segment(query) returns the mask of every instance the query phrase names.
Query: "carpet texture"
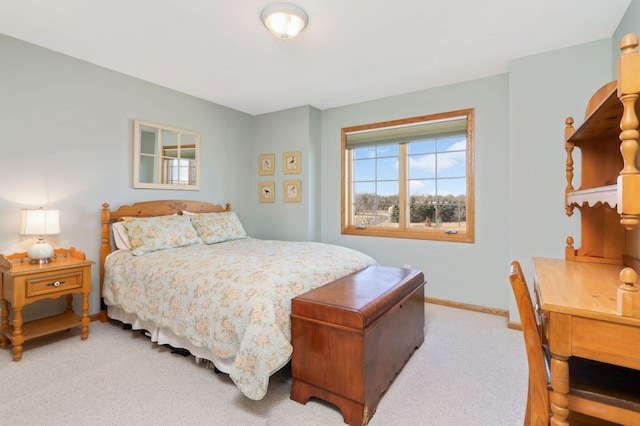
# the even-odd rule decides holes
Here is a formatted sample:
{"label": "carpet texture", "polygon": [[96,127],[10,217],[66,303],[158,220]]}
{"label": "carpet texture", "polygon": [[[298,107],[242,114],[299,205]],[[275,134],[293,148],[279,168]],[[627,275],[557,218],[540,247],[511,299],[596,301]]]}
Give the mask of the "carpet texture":
{"label": "carpet texture", "polygon": [[[13,363],[11,350],[0,351],[0,380],[3,390],[0,400],[0,425],[161,425],[165,424],[212,425],[344,425],[340,411],[330,404],[313,398],[304,406],[289,399],[291,383],[290,371],[286,368],[272,376],[266,398],[257,402],[242,396],[227,376],[195,363],[193,358],[171,353],[169,349],[152,343],[138,331],[124,330],[118,324],[93,322],[90,326],[89,340],[81,341],[78,329],[25,342],[22,361]],[[521,425],[524,417],[528,373],[522,333],[507,328],[506,318],[425,303],[425,341],[409,360],[383,397],[369,425],[478,425]]]}

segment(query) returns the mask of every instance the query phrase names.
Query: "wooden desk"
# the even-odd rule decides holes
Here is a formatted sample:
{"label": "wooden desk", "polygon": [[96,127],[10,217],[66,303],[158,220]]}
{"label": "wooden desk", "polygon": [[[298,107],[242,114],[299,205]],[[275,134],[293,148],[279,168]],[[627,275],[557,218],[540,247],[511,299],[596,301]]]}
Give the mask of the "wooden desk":
{"label": "wooden desk", "polygon": [[569,368],[567,360],[571,356],[576,356],[640,370],[640,319],[622,316],[617,313],[616,292],[621,283],[619,277],[622,265],[569,261],[559,259],[533,258],[535,291],[541,308],[544,312],[544,319],[552,358],[551,363],[551,407],[553,414],[552,424],[565,426],[571,398],[568,394],[569,386]]}

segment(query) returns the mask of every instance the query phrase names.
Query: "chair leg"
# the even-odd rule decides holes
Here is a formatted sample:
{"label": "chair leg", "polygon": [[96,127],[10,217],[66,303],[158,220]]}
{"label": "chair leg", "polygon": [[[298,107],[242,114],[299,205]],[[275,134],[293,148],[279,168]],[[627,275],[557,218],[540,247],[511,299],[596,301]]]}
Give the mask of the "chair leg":
{"label": "chair leg", "polygon": [[527,426],[531,426],[531,397],[530,386],[528,386],[527,396],[526,409],[524,421],[524,425]]}

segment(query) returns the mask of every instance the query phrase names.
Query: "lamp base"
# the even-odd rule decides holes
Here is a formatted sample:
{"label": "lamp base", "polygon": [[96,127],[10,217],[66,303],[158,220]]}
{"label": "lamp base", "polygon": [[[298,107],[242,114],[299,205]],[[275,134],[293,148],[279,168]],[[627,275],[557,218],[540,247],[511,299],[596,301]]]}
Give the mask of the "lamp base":
{"label": "lamp base", "polygon": [[27,255],[30,259],[30,264],[45,264],[52,262],[51,257],[54,253],[54,248],[43,239],[39,239],[36,243],[31,246],[27,251]]}
{"label": "lamp base", "polygon": [[52,260],[51,258],[50,258],[46,258],[42,259],[30,259],[30,264],[47,264],[53,261]]}

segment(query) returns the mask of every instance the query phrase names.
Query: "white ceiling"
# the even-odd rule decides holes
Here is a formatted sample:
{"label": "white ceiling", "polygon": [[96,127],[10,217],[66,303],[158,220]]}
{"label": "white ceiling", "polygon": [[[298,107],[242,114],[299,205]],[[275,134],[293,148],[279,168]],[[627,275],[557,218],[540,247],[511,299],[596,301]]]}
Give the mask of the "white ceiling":
{"label": "white ceiling", "polygon": [[288,0],[306,10],[309,16],[308,27],[296,39],[281,41],[271,35],[259,20],[261,10],[274,1],[266,0],[0,0],[0,32],[98,65],[254,115],[305,105],[324,109],[507,72],[510,59],[612,37],[631,0],[356,0]]}

